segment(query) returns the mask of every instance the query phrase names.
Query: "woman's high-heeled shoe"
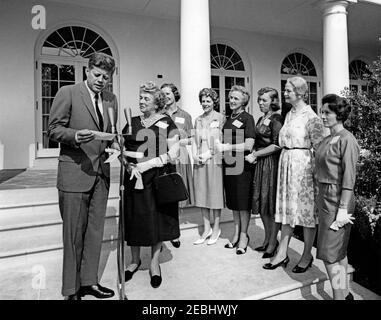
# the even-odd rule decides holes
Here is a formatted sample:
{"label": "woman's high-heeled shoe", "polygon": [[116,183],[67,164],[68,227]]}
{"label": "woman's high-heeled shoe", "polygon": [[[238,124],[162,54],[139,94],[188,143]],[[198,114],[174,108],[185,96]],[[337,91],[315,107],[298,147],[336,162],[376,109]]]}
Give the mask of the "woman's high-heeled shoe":
{"label": "woman's high-heeled shoe", "polygon": [[273,251],[269,253],[267,252],[264,253],[262,257],[263,259],[268,258],[272,258],[275,254],[277,251],[278,245],[279,247],[279,242],[277,241],[276,245],[273,250]]}
{"label": "woman's high-heeled shoe", "polygon": [[173,247],[178,248],[180,247],[181,243],[179,239],[175,240],[172,240],[170,241],[173,246]]}
{"label": "woman's high-heeled shoe", "polygon": [[248,246],[250,241],[250,238],[247,234],[247,243],[245,248],[240,248],[239,246],[236,250],[236,254],[238,255],[241,255],[246,253],[247,249]]}
{"label": "woman's high-heeled shoe", "polygon": [[153,277],[151,271],[149,272],[151,277],[150,283],[153,288],[158,288],[161,284],[162,283],[161,270],[160,266],[159,265],[160,275],[153,275]]}
{"label": "woman's high-heeled shoe", "polygon": [[198,245],[204,243],[212,234],[212,230],[211,228],[205,238],[202,238],[202,237],[192,243],[195,245]]}
{"label": "woman's high-heeled shoe", "polygon": [[235,246],[236,248],[239,242],[239,238],[237,241],[233,243],[229,241],[227,244],[225,244],[224,248],[231,249],[235,248]]}
{"label": "woman's high-heeled shoe", "polygon": [[132,279],[132,278],[134,274],[135,273],[136,273],[139,268],[141,264],[141,260],[140,260],[137,266],[133,271],[127,270],[125,272],[125,282],[126,282]]}
{"label": "woman's high-heeled shoe", "polygon": [[293,273],[303,273],[307,271],[307,269],[311,267],[314,259],[312,258],[307,266],[303,268],[298,265],[295,266],[292,270]]}
{"label": "woman's high-heeled shoe", "polygon": [[280,266],[284,266],[286,269],[288,262],[289,264],[289,260],[290,261],[288,256],[286,256],[286,258],[280,262],[276,264],[273,265],[272,263],[268,263],[263,266],[263,268],[269,270],[273,270],[279,267]]}
{"label": "woman's high-heeled shoe", "polygon": [[207,243],[207,245],[212,245],[216,243],[219,238],[221,233],[221,228],[218,233],[216,238],[214,239],[211,238],[213,237],[210,237]]}

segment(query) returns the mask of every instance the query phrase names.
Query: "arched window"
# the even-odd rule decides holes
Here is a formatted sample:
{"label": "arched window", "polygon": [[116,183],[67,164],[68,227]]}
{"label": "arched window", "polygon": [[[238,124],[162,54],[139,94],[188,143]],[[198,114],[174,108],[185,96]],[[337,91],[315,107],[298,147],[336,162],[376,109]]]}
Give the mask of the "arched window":
{"label": "arched window", "polygon": [[59,29],[50,34],[42,46],[41,54],[46,55],[73,57],[79,57],[88,58],[93,52],[102,52],[111,56],[113,55],[110,48],[106,42],[100,35],[88,28],[80,26],[67,26]]}
{"label": "arched window", "polygon": [[351,90],[357,92],[362,91],[369,92],[370,90],[365,75],[369,74],[370,72],[367,67],[367,65],[364,61],[360,60],[354,60],[349,64],[349,68],[350,88]]}
{"label": "arched window", "polygon": [[[37,157],[49,157],[58,155],[59,148],[59,144],[48,139],[47,132],[50,109],[54,98],[59,88],[86,80],[86,68],[88,64],[88,59],[91,54],[95,52],[101,52],[113,56],[112,51],[110,47],[102,36],[89,28],[76,25],[72,25],[59,28],[50,33],[44,40],[39,50],[36,65],[37,93],[38,93],[36,110],[37,128]],[[107,89],[113,92],[113,81],[109,82]]]}
{"label": "arched window", "polygon": [[246,86],[249,80],[249,74],[245,68],[244,62],[238,52],[229,45],[219,43],[211,45],[210,49],[211,57],[211,72],[212,74],[211,78],[212,88],[218,93],[220,100],[220,106],[216,110],[228,116],[232,113],[229,107],[229,101],[228,94],[232,86],[237,85]]}
{"label": "arched window", "polygon": [[281,88],[282,110],[282,114],[286,114],[290,107],[286,105],[284,98],[284,89],[287,79],[293,76],[300,76],[304,78],[307,82],[309,87],[309,97],[307,102],[317,114],[318,110],[318,96],[319,92],[318,87],[320,84],[318,80],[316,69],[312,61],[305,55],[299,52],[295,52],[288,55],[283,61],[281,67]]}

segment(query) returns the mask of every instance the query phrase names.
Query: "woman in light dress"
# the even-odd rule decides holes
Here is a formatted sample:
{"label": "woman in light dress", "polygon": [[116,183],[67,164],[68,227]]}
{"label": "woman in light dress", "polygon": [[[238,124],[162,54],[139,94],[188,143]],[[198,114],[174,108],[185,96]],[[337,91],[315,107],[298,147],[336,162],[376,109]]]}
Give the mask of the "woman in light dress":
{"label": "woman in light dress", "polygon": [[[219,226],[221,211],[224,207],[223,171],[221,154],[214,152],[215,146],[215,141],[222,139],[222,129],[224,122],[224,116],[220,113],[214,110],[218,105],[218,95],[213,89],[205,88],[199,92],[199,100],[204,113],[195,119],[195,133],[192,145],[192,153],[194,161],[195,206],[200,207],[202,213],[204,228],[202,236],[193,243],[196,245],[202,244],[209,238],[207,245],[215,244],[219,237],[221,232],[220,225]],[[214,222],[213,229],[211,226],[211,215],[214,215]]]}
{"label": "woman in light dress", "polygon": [[292,108],[286,117],[284,125],[279,133],[279,145],[282,149],[279,161],[277,187],[275,222],[282,224],[280,245],[276,255],[271,261],[263,266],[264,269],[274,269],[280,266],[287,266],[289,261],[288,252],[289,241],[296,225],[303,226],[304,244],[304,250],[300,260],[292,271],[296,273],[302,273],[312,266],[313,258],[311,252],[316,232],[316,226],[318,222],[315,204],[315,185],[313,176],[314,162],[314,151],[323,138],[323,125],[321,120],[305,101],[308,96],[308,83],[301,77],[292,77],[287,80],[284,95],[286,102],[291,103]]}

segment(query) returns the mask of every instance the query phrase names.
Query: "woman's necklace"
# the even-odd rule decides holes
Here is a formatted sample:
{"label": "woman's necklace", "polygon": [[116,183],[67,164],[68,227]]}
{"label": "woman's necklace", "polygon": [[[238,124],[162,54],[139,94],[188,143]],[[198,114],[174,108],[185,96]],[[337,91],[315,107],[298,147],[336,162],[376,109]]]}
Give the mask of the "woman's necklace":
{"label": "woman's necklace", "polygon": [[241,111],[234,115],[232,112],[231,116],[231,120],[232,118],[233,120],[237,118],[244,110],[241,110]]}
{"label": "woman's necklace", "polygon": [[156,114],[149,116],[151,117],[145,118],[143,117],[145,116],[141,116],[141,123],[145,128],[149,128],[154,123],[161,118],[165,117],[165,116],[161,114],[155,113]]}

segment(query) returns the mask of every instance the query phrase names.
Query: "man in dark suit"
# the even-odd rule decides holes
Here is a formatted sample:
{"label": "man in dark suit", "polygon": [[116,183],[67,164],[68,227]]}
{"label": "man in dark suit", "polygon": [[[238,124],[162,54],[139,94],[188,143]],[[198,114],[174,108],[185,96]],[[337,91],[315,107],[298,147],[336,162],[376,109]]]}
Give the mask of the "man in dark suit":
{"label": "man in dark suit", "polygon": [[57,185],[59,196],[59,206],[63,224],[63,273],[62,294],[67,299],[75,299],[80,300],[82,296],[89,294],[99,298],[108,298],[114,296],[114,291],[100,285],[98,281],[98,269],[103,236],[106,209],[110,183],[110,169],[109,164],[105,162],[107,156],[105,149],[111,142],[96,140],[93,131],[111,132],[111,125],[107,110],[111,107],[117,115],[117,101],[115,95],[104,89],[111,79],[115,68],[115,62],[110,56],[100,53],[96,53],[91,56],[86,70],[87,80],[78,84],[61,87],[53,101],[50,114],[48,133],[49,138],[60,143],[60,151],[58,167]]}

